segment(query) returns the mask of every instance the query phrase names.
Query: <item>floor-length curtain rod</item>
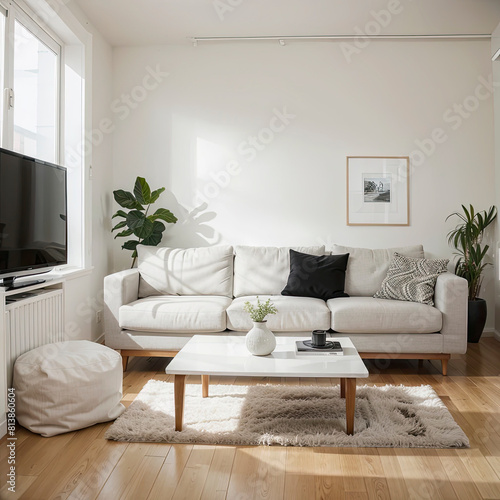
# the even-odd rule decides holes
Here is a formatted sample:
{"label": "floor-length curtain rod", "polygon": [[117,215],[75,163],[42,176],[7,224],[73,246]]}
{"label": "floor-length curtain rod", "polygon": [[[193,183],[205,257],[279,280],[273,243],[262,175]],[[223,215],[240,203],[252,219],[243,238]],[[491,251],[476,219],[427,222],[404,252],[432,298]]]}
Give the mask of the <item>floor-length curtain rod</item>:
{"label": "floor-length curtain rod", "polygon": [[405,34],[393,35],[345,34],[333,34],[329,35],[291,36],[244,36],[226,37],[222,36],[204,37],[189,37],[195,46],[199,42],[222,41],[257,41],[274,40],[283,45],[285,41],[292,40],[298,41],[305,40],[352,40],[369,39],[374,40],[379,39],[383,40],[396,39],[490,39],[492,34]]}

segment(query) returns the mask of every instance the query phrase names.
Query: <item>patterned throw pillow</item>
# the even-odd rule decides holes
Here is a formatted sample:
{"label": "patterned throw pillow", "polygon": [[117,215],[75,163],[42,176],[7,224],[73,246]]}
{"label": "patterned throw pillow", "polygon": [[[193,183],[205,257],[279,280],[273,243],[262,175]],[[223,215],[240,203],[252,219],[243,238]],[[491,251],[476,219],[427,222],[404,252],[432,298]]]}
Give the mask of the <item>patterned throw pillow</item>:
{"label": "patterned throw pillow", "polygon": [[433,260],[422,258],[417,258],[407,257],[395,252],[386,277],[383,282],[379,291],[375,293],[374,297],[378,298],[417,302],[434,306],[433,300],[435,285],[439,274],[447,271],[448,259]]}

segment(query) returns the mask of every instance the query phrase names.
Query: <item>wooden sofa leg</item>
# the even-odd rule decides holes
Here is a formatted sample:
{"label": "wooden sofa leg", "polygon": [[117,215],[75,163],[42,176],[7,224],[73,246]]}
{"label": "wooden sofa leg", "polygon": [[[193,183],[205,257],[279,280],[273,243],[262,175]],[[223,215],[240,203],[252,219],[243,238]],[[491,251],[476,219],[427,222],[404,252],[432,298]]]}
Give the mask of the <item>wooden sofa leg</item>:
{"label": "wooden sofa leg", "polygon": [[444,358],[442,359],[441,360],[442,370],[442,374],[443,376],[447,376],[448,358]]}
{"label": "wooden sofa leg", "polygon": [[122,357],[123,371],[125,372],[127,369],[128,361],[129,357],[175,357],[178,351],[167,351],[145,350],[138,350],[124,349],[120,349],[120,353]]}

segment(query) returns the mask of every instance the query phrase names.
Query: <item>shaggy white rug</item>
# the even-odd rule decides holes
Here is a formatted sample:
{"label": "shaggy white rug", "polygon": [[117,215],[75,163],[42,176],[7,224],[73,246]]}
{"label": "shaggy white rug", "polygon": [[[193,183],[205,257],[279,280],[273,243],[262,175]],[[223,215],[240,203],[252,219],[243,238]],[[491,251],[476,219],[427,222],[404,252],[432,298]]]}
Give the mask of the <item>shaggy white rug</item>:
{"label": "shaggy white rug", "polygon": [[366,447],[426,447],[430,448],[469,447],[468,438],[455,421],[444,404],[430,386],[411,387],[399,386],[358,386],[356,395],[355,434],[351,436],[345,433],[345,400],[341,399],[339,387],[265,385],[249,386],[227,385],[210,385],[210,398],[201,398],[201,385],[186,384],[183,432],[174,432],[174,396],[172,383],[150,380],[122,416],[115,421],[105,434],[107,439],[122,441],[215,444]]}

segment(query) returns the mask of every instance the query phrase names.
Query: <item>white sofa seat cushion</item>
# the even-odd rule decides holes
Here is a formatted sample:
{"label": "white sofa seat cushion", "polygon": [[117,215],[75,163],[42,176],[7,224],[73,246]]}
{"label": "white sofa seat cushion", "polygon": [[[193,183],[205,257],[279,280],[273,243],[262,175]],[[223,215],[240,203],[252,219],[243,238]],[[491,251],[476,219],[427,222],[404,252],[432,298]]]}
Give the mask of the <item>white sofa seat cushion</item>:
{"label": "white sofa seat cushion", "polygon": [[232,298],[233,288],[233,248],[229,246],[221,246],[181,249],[177,248],[157,247],[138,245],[138,267],[140,275],[139,290],[139,297],[146,297],[154,295],[209,295],[224,296]]}
{"label": "white sofa seat cushion", "polygon": [[150,332],[179,332],[190,333],[218,332],[226,330],[226,309],[231,303],[231,298],[216,296],[154,296],[138,300],[126,305],[121,306],[119,310],[119,324],[122,329]]}
{"label": "white sofa seat cushion", "polygon": [[[263,302],[270,298],[278,310],[277,314],[267,316],[267,325],[271,331],[278,332],[311,331],[315,329],[328,329],[330,326],[330,312],[324,301],[320,299],[307,297],[281,296],[259,295],[259,299]],[[234,300],[227,310],[227,326],[230,330],[239,331],[248,331],[252,328],[253,324],[248,313],[243,310],[246,300],[256,304],[257,296],[247,296],[234,299]]]}
{"label": "white sofa seat cushion", "polygon": [[342,254],[349,253],[349,258],[346,272],[345,293],[351,296],[373,296],[381,287],[382,283],[386,276],[394,253],[396,252],[408,257],[424,258],[424,253],[423,246],[419,245],[396,248],[380,249],[373,249],[350,247],[338,245],[333,245],[332,250],[332,254]]}
{"label": "white sofa seat cushion", "polygon": [[434,307],[418,303],[394,300],[379,299],[371,297],[351,297],[331,299],[326,302],[332,314],[331,321],[331,328],[337,332],[344,333],[430,333],[439,332],[442,327],[442,313]]}
{"label": "white sofa seat cushion", "polygon": [[290,271],[290,249],[306,254],[317,255],[325,255],[325,246],[299,247],[268,247],[246,246],[235,246],[234,273],[234,297],[258,295],[279,295],[286,285]]}

